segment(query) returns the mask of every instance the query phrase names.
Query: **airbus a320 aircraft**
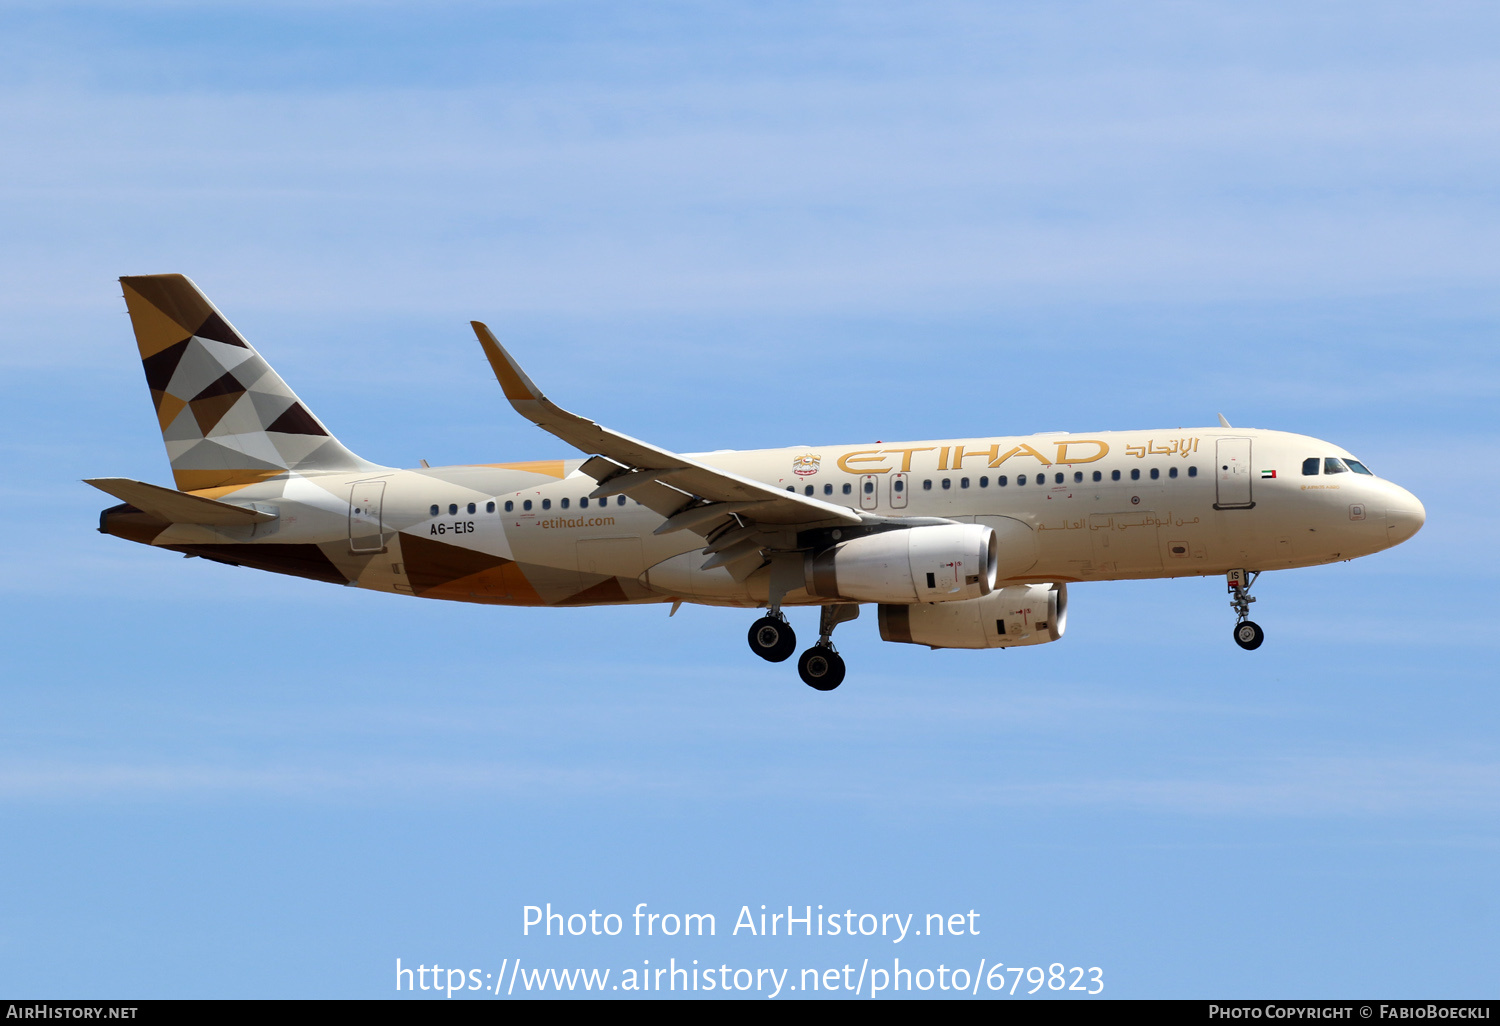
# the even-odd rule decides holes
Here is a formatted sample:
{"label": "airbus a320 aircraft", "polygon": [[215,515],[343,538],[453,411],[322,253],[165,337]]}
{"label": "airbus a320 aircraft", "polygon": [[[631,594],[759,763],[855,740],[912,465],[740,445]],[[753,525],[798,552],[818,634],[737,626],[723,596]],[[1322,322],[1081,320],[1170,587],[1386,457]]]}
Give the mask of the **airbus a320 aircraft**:
{"label": "airbus a320 aircraft", "polygon": [[1048,643],[1064,635],[1069,582],[1225,574],[1240,647],[1259,648],[1264,632],[1248,618],[1251,585],[1259,572],[1346,560],[1391,547],[1413,536],[1426,520],[1423,504],[1336,445],[1293,433],[1220,427],[850,444],[679,455],[603,427],[550,402],[482,323],[471,322],[489,363],[514,410],[583,453],[583,458],[403,469],[372,464],[343,447],[186,276],[170,274],[120,278],[177,488],[114,477],[87,482],[124,501],[101,513],[100,532],[214,561],[405,595],[500,605],[705,604],[765,610],[748,630],[751,650],[768,661],[786,661],[797,647],[785,609],[812,605],[820,610],[818,639],[798,660],[801,679],[821,691],[838,687],[846,670],[830,639],[835,627],[874,603],[883,640],[943,648],[1001,648]]}

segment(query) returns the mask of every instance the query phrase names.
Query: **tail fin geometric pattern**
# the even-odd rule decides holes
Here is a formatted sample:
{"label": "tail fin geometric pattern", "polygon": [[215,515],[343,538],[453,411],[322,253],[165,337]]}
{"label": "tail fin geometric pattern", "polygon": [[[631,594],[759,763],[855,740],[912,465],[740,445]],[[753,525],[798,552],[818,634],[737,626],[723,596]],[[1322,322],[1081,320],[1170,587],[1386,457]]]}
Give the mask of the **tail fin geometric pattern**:
{"label": "tail fin geometric pattern", "polygon": [[120,280],[178,490],[187,491],[243,486],[288,472],[356,471],[376,468],[341,445],[188,278],[175,274],[124,277]]}

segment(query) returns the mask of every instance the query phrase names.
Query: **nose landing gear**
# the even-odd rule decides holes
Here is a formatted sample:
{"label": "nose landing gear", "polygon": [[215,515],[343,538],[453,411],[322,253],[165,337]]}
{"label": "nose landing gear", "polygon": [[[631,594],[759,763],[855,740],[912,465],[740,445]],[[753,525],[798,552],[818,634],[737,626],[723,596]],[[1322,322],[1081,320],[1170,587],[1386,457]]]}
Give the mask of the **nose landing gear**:
{"label": "nose landing gear", "polygon": [[1250,603],[1256,602],[1255,598],[1249,595],[1249,590],[1259,575],[1260,571],[1231,570],[1228,575],[1228,588],[1231,594],[1230,603],[1237,616],[1237,621],[1232,633],[1236,644],[1247,651],[1257,649],[1264,641],[1264,631],[1259,625],[1248,619]]}
{"label": "nose landing gear", "polygon": [[1259,647],[1264,639],[1264,631],[1260,626],[1252,621],[1246,620],[1236,625],[1234,632],[1234,639],[1239,646],[1246,650],[1253,650]]}

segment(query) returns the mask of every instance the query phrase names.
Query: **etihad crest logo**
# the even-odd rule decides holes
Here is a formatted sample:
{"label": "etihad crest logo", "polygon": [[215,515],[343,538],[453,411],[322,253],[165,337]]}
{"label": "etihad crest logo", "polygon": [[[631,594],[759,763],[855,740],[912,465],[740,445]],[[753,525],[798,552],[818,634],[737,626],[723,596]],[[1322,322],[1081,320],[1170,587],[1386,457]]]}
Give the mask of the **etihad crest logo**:
{"label": "etihad crest logo", "polygon": [[812,453],[805,453],[798,456],[793,460],[792,469],[797,476],[806,477],[817,473],[820,467],[821,458],[820,454]]}

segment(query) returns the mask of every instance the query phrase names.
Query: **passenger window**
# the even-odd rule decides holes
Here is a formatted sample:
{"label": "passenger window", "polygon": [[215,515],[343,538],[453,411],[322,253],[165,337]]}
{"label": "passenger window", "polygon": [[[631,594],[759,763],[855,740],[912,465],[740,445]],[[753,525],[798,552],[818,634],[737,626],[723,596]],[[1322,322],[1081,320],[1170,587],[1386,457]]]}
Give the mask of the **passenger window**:
{"label": "passenger window", "polygon": [[805,488],[804,494],[811,497],[814,493],[814,487],[811,485],[806,485]]}
{"label": "passenger window", "polygon": [[477,510],[476,504],[471,502],[467,504],[467,513],[471,515],[475,514]]}
{"label": "passenger window", "polygon": [[565,497],[560,500],[560,507],[563,509],[568,509],[570,504],[570,498]]}
{"label": "passenger window", "polygon": [[1017,475],[1017,486],[1025,486],[1027,482],[1027,475],[1023,474]]}
{"label": "passenger window", "polygon": [[1347,472],[1348,469],[1339,458],[1326,458],[1324,462],[1324,474],[1335,474]]}
{"label": "passenger window", "polygon": [[932,486],[932,483],[930,479],[925,479],[923,482],[923,490],[931,490]]}
{"label": "passenger window", "polygon": [[1065,476],[1062,472],[1055,473],[1054,482],[1056,484],[1063,484],[1065,480]]}
{"label": "passenger window", "polygon": [[494,501],[489,501],[486,505],[486,513],[494,513],[496,510],[496,505]]}
{"label": "passenger window", "polygon": [[842,493],[846,495],[851,494],[852,490],[851,484],[846,482],[842,487]]}
{"label": "passenger window", "polygon": [[832,484],[825,484],[823,489],[824,495],[833,495],[833,488]]}
{"label": "passenger window", "polygon": [[979,480],[979,488],[987,488],[989,484],[989,478],[986,476],[982,476]]}
{"label": "passenger window", "polygon": [[504,505],[504,509],[506,513],[512,512],[514,508],[514,504],[512,500],[507,500]]}
{"label": "passenger window", "polygon": [[966,489],[970,487],[970,479],[966,477],[960,480],[960,488]]}
{"label": "passenger window", "polygon": [[617,505],[621,506],[625,505],[626,501],[626,496],[620,495],[617,499]]}
{"label": "passenger window", "polygon": [[449,505],[448,509],[449,515],[456,515],[458,510],[457,504],[455,503]]}
{"label": "passenger window", "polygon": [[523,511],[530,511],[532,508],[532,500],[528,499],[523,501]]}
{"label": "passenger window", "polygon": [[440,512],[440,509],[438,505],[435,504],[430,507],[430,515],[434,517],[438,516]]}
{"label": "passenger window", "polygon": [[1140,476],[1140,472],[1139,468],[1133,468],[1130,473],[1131,481],[1139,480]]}
{"label": "passenger window", "polygon": [[1005,475],[999,475],[996,480],[997,487],[1006,487],[1008,484],[1008,477]]}
{"label": "passenger window", "polygon": [[551,502],[550,498],[544,498],[541,504],[543,510],[550,510],[551,506]]}
{"label": "passenger window", "polygon": [[863,484],[863,494],[870,495],[874,493],[874,482],[866,480]]}
{"label": "passenger window", "polygon": [[588,508],[589,502],[588,497],[582,497],[580,500],[580,508]]}
{"label": "passenger window", "polygon": [[1092,472],[1092,479],[1094,482],[1098,482],[1102,481],[1102,472],[1097,470],[1096,470]]}
{"label": "passenger window", "polygon": [[1121,472],[1117,469],[1111,472],[1111,481],[1119,481],[1121,478]]}
{"label": "passenger window", "polygon": [[791,493],[795,493],[795,487],[790,485],[786,487],[787,491]]}
{"label": "passenger window", "polygon": [[895,492],[899,494],[904,492],[904,479],[898,476],[893,483],[893,488]]}
{"label": "passenger window", "polygon": [[942,479],[941,486],[944,490],[949,490],[951,487],[951,479]]}
{"label": "passenger window", "polygon": [[1174,479],[1178,477],[1178,468],[1174,466],[1169,469],[1169,477]]}
{"label": "passenger window", "polygon": [[1160,473],[1159,468],[1154,467],[1150,469],[1149,475],[1152,480],[1156,480],[1159,479]]}
{"label": "passenger window", "polygon": [[1074,483],[1081,483],[1083,480],[1083,472],[1077,470],[1074,474]]}
{"label": "passenger window", "polygon": [[1320,458],[1314,457],[1303,460],[1301,473],[1305,476],[1314,476],[1319,474],[1321,462]]}
{"label": "passenger window", "polygon": [[1374,476],[1361,462],[1351,459],[1345,460],[1350,470],[1356,473]]}
{"label": "passenger window", "polygon": [[1196,477],[1198,473],[1196,466],[1190,466],[1188,469],[1188,477]]}

